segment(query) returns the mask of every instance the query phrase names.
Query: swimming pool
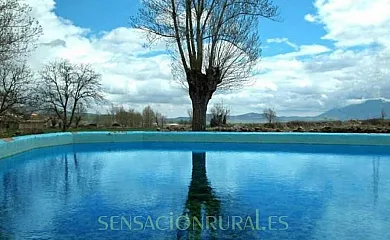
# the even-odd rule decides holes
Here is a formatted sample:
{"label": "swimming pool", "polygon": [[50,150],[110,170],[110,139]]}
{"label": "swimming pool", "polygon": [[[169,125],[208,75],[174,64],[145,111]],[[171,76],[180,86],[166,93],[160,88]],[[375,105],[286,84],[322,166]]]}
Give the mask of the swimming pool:
{"label": "swimming pool", "polygon": [[31,239],[229,239],[390,239],[388,228],[390,220],[390,148],[386,146],[283,144],[225,143],[189,143],[134,142],[130,143],[109,143],[73,144],[37,149],[0,160],[0,238]]}

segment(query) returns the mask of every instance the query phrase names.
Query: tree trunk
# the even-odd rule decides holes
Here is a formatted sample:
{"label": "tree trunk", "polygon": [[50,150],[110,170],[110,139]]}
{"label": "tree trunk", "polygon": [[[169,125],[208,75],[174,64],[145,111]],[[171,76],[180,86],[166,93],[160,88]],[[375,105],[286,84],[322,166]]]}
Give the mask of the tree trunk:
{"label": "tree trunk", "polygon": [[66,123],[62,123],[62,132],[65,132],[67,129]]}
{"label": "tree trunk", "polygon": [[207,122],[206,121],[207,109],[208,101],[210,100],[205,97],[194,97],[192,100],[193,115],[192,120],[192,130],[195,131],[205,131],[206,129]]}
{"label": "tree trunk", "polygon": [[62,132],[65,132],[67,128],[67,117],[66,108],[64,108],[64,113],[62,121]]}
{"label": "tree trunk", "polygon": [[192,179],[193,181],[202,182],[202,184],[196,184],[197,186],[202,185],[208,185],[206,174],[206,153],[204,152],[192,152]]}
{"label": "tree trunk", "polygon": [[221,83],[220,72],[212,68],[212,70],[207,70],[205,74],[195,71],[191,71],[187,72],[187,80],[189,87],[189,93],[192,103],[193,112],[192,117],[192,131],[206,131],[206,122],[207,106],[213,94],[216,90],[219,83]]}
{"label": "tree trunk", "polygon": [[[221,210],[221,203],[218,197],[214,193],[212,188],[207,178],[206,167],[206,152],[192,152],[192,174],[187,199],[184,207],[185,211],[184,210],[183,215],[187,215],[192,219],[196,218],[201,221],[207,216],[213,216],[217,218],[220,214]],[[181,239],[201,239],[202,229],[195,224],[195,222],[191,221],[190,226],[185,230],[178,230],[178,237]],[[217,235],[218,233],[215,228],[211,228],[210,230],[208,239],[218,239]]]}

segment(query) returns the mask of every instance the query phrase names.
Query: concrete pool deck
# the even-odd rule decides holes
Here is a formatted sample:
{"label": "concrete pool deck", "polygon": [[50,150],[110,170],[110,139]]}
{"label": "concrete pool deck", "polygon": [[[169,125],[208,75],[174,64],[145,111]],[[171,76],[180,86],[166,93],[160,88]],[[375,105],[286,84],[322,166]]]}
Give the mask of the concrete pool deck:
{"label": "concrete pool deck", "polygon": [[286,144],[296,144],[347,145],[367,145],[390,146],[390,134],[366,134],[334,133],[282,133],[278,132],[272,133],[268,132],[264,133],[243,133],[221,132],[151,132],[134,131],[130,132],[75,132],[55,133],[35,135],[22,136],[0,140],[0,159],[38,148],[75,144],[90,143],[115,143],[138,142],[165,142],[210,143],[231,143]]}

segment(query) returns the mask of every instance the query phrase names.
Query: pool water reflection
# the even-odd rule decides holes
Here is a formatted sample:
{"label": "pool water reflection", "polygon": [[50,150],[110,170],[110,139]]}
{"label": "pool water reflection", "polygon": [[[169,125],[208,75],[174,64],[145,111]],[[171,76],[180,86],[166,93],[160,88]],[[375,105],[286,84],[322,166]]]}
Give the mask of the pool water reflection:
{"label": "pool water reflection", "polygon": [[390,150],[382,147],[357,147],[331,146],[275,145],[237,149],[232,146],[211,145],[199,146],[172,144],[145,144],[141,147],[136,144],[85,144],[35,150],[0,161],[0,239],[301,239],[390,239],[388,228],[390,221]]}

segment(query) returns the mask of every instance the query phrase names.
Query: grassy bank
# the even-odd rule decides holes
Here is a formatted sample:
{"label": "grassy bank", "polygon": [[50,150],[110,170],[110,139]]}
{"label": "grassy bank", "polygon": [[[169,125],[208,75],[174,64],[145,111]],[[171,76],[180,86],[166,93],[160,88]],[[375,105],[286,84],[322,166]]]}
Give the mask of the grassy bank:
{"label": "grassy bank", "polygon": [[[48,128],[47,129],[24,132],[15,129],[0,133],[0,138],[8,138],[18,136],[28,135],[35,134],[40,134],[51,133],[62,132],[60,129]],[[155,127],[154,129],[148,128],[71,128],[73,129],[69,129],[65,132],[75,132],[96,131],[113,131],[111,132],[118,131],[156,131]]]}
{"label": "grassy bank", "polygon": [[[228,124],[224,126],[211,128],[209,126],[206,131],[225,132],[313,132],[336,133],[390,133],[390,120],[370,119],[372,120],[359,121],[355,120],[351,121],[332,121],[312,122],[296,121],[284,123],[260,124]],[[155,128],[128,128],[122,127],[102,128],[90,127],[69,129],[67,132],[99,131],[179,131],[191,131],[191,125],[180,125],[178,126],[173,126],[160,129]],[[10,130],[6,132],[0,133],[0,138],[6,138],[23,135],[61,132],[61,129],[48,128],[43,130],[38,130],[27,132],[21,132],[17,130]]]}

